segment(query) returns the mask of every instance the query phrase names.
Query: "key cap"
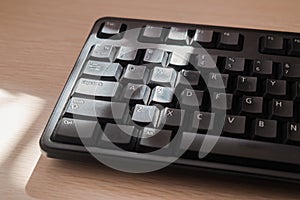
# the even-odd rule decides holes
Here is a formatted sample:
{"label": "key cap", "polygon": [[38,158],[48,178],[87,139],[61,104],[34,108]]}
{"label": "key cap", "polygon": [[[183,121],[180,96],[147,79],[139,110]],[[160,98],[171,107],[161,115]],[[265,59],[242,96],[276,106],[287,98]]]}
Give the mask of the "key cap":
{"label": "key cap", "polygon": [[263,113],[263,98],[261,97],[256,97],[246,96],[244,95],[242,99],[242,112],[248,113],[251,114],[259,114]]}
{"label": "key cap", "polygon": [[238,76],[237,81],[237,89],[235,89],[239,92],[246,92],[253,93],[257,91],[257,79],[256,77],[242,76]]}
{"label": "key cap", "polygon": [[164,108],[161,112],[157,127],[161,128],[165,127],[164,128],[170,129],[176,131],[177,131],[179,126],[180,128],[183,124],[184,117],[185,111],[183,110],[170,108],[166,107],[168,108]]}
{"label": "key cap", "polygon": [[233,95],[231,94],[223,93],[219,93],[215,92],[213,93],[212,104],[212,108],[218,109],[221,110],[231,110],[232,108]]}
{"label": "key cap", "polygon": [[288,47],[289,45],[288,55],[300,57],[300,38],[294,38],[291,40],[289,40],[289,43]]}
{"label": "key cap", "polygon": [[159,109],[155,106],[149,106],[138,104],[137,104],[134,109],[132,116],[132,120],[137,124],[143,126],[147,126],[147,125],[155,127],[156,126],[159,115]]}
{"label": "key cap", "polygon": [[117,22],[108,22],[110,21],[103,23],[100,28],[100,31],[98,33],[98,37],[101,38],[119,39],[121,39],[122,35],[123,34],[118,34],[126,30],[127,25]]}
{"label": "key cap", "polygon": [[286,82],[287,81],[283,80],[267,79],[266,83],[265,96],[270,97],[282,96],[286,96],[287,92],[287,89]]}
{"label": "key cap", "polygon": [[269,35],[262,37],[260,41],[260,51],[263,53],[269,54],[284,55],[286,50],[286,46],[283,37],[279,36],[272,35]]}
{"label": "key cap", "polygon": [[123,98],[126,100],[124,101],[129,101],[129,103],[132,107],[133,106],[136,104],[147,104],[148,100],[150,96],[151,90],[147,85],[135,84],[130,83],[126,86]]}
{"label": "key cap", "polygon": [[101,127],[97,121],[92,121],[76,119],[66,118],[62,118],[58,124],[58,126],[55,131],[53,136],[53,140],[59,142],[74,144],[80,145],[91,146],[93,145],[98,133],[101,131]]}
{"label": "key cap", "polygon": [[283,77],[284,79],[295,80],[295,81],[299,80],[300,76],[300,63],[284,63],[283,66]]}
{"label": "key cap", "polygon": [[110,100],[113,98],[117,97],[118,93],[119,94],[121,87],[121,85],[117,82],[104,81],[100,81],[89,79],[82,78],[79,80],[74,92],[75,94],[91,96],[96,98],[99,99],[106,100]]}
{"label": "key cap", "polygon": [[273,62],[270,60],[256,60],[254,63],[253,69],[252,70],[252,74],[256,76],[263,77],[272,76],[273,70]]}
{"label": "key cap", "polygon": [[172,106],[173,102],[173,98],[175,90],[174,88],[166,87],[156,86],[152,91],[149,101],[150,106],[151,105],[156,104],[161,104],[165,106],[170,105],[168,106]]}
{"label": "key cap", "polygon": [[141,133],[141,138],[137,147],[137,150],[140,151],[145,151],[147,152],[152,150],[163,149],[167,149],[169,146],[170,140],[171,142],[172,131],[168,130],[162,130],[150,128],[147,127],[143,129]]}
{"label": "key cap", "polygon": [[121,46],[117,54],[116,55],[116,62],[118,62],[124,65],[128,64],[129,63],[137,64],[137,59],[138,49],[137,49],[133,47],[127,47]]}
{"label": "key cap", "polygon": [[[134,136],[136,135],[134,126],[123,125],[107,123],[105,127],[104,132],[101,136],[100,141],[99,139],[98,146],[100,147],[111,148],[115,149],[118,147],[129,151],[134,149],[136,139]],[[113,146],[116,145],[117,147]]]}
{"label": "key cap", "polygon": [[219,40],[218,47],[220,49],[236,51],[238,51],[242,50],[243,46],[243,37],[240,33],[236,32],[229,32],[225,31],[227,32],[221,32]]}
{"label": "key cap", "polygon": [[114,60],[115,55],[117,51],[116,47],[115,47],[111,45],[96,44],[93,49],[91,53],[91,57],[92,57],[98,60],[106,62],[113,62]]}
{"label": "key cap", "polygon": [[293,101],[282,100],[274,99],[270,102],[271,104],[271,113],[272,117],[278,118],[276,117],[285,118],[292,118],[293,116]]}
{"label": "key cap", "polygon": [[158,43],[163,43],[164,39],[163,35],[164,33],[164,28],[160,27],[150,26],[152,25],[146,25],[148,26],[144,27],[139,38],[139,39],[141,42]]}
{"label": "key cap", "polygon": [[288,122],[285,126],[285,131],[287,134],[287,140],[290,142],[295,142],[299,143],[300,141],[300,123],[290,122]]}
{"label": "key cap", "polygon": [[200,82],[200,78],[201,74],[200,71],[192,71],[183,69],[183,71],[182,69],[178,75],[176,83],[176,87],[182,87],[193,86],[191,87],[197,86]]}
{"label": "key cap", "polygon": [[215,38],[214,36],[214,32],[211,30],[197,29],[194,36],[192,41],[192,45],[195,47],[210,48],[214,48],[216,44]]}
{"label": "key cap", "polygon": [[244,72],[245,68],[245,60],[244,58],[228,57],[227,59],[226,57],[225,66],[225,72],[232,73],[232,72],[235,73],[239,73],[239,74]]}
{"label": "key cap", "polygon": [[240,136],[245,134],[246,121],[246,117],[245,116],[241,116],[227,115],[225,119],[225,121],[223,129],[223,133],[225,134],[240,135]]}
{"label": "key cap", "polygon": [[167,65],[166,64],[167,59],[168,55],[167,52],[164,51],[159,49],[147,49],[145,53],[144,59],[143,61],[147,63],[151,63],[160,64],[163,66]]}
{"label": "key cap", "polygon": [[300,82],[294,82],[296,83],[292,84],[292,87],[291,91],[293,100],[294,100],[298,103],[300,99]]}
{"label": "key cap", "polygon": [[209,88],[222,89],[226,89],[228,85],[228,83],[229,75],[227,74],[211,73],[209,73],[207,87]]}
{"label": "key cap", "polygon": [[130,83],[135,83],[146,84],[149,75],[149,71],[146,66],[140,65],[133,65],[129,64],[126,69],[121,79],[121,81],[124,85],[125,84],[132,82]]}
{"label": "key cap", "polygon": [[169,62],[169,66],[173,67],[174,68],[179,71],[182,69],[187,68],[188,68],[190,57],[192,55],[184,53],[179,54],[179,53],[174,52],[172,53],[171,53]]}
{"label": "key cap", "polygon": [[197,90],[185,89],[181,94],[180,102],[180,106],[186,108],[191,108],[200,107],[202,104],[203,97],[204,95],[204,91]]}
{"label": "key cap", "polygon": [[190,127],[192,127],[192,130],[196,131],[207,130],[212,130],[214,127],[214,121],[215,115],[214,113],[210,113],[206,112],[195,111],[193,115],[192,121],[191,121],[192,123]]}
{"label": "key cap", "polygon": [[254,122],[254,136],[258,138],[275,139],[276,139],[277,135],[277,121],[275,120],[257,119]]}
{"label": "key cap", "polygon": [[196,67],[198,70],[205,69],[209,70],[212,69],[216,69],[217,67],[218,56],[214,55],[204,54],[199,54],[201,55],[197,55],[196,60]]}
{"label": "key cap", "polygon": [[101,123],[112,122],[118,120],[118,121],[122,120],[126,112],[127,106],[125,103],[110,102],[97,100],[86,99],[74,97],[69,101],[67,108],[66,113],[70,115],[78,115],[88,117],[97,118],[101,119]]}
{"label": "key cap", "polygon": [[189,44],[188,29],[185,28],[171,27],[168,34],[166,38],[166,42],[170,44],[183,45],[187,45]]}
{"label": "key cap", "polygon": [[101,62],[97,61],[89,60],[86,65],[84,69],[83,74],[87,76],[93,76],[97,77],[97,79],[109,81],[118,81],[122,73],[123,69],[121,65],[117,63],[113,63]]}
{"label": "key cap", "polygon": [[174,87],[177,76],[177,72],[172,68],[154,67],[151,72],[150,78],[148,82],[148,85],[150,85],[150,87],[154,87],[159,85],[162,86],[170,87]]}

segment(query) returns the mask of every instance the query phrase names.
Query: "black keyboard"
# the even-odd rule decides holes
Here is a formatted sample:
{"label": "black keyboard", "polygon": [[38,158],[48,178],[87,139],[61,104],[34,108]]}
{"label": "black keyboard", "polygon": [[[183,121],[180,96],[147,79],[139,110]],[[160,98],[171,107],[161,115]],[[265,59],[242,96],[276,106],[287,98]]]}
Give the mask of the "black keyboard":
{"label": "black keyboard", "polygon": [[83,48],[40,140],[41,147],[48,157],[68,159],[81,159],[100,156],[122,160],[129,159],[148,162],[173,164],[250,174],[289,180],[300,180],[300,33],[281,32],[165,22],[116,18],[101,18],[96,22]]}

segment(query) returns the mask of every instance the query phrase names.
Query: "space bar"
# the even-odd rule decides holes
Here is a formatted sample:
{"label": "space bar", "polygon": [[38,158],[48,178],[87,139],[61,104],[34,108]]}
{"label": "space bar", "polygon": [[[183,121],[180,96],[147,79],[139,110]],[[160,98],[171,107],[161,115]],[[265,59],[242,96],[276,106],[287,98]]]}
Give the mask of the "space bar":
{"label": "space bar", "polygon": [[[300,165],[300,157],[298,153],[300,150],[300,146],[295,146],[280,144],[240,139],[224,137],[220,137],[210,153],[221,155],[240,157],[243,158],[256,159],[268,161],[288,163],[293,164]],[[187,132],[183,132],[180,148],[182,150],[187,149],[194,152],[199,152],[202,144],[205,137],[207,137],[206,142],[215,141],[216,136],[211,136]]]}

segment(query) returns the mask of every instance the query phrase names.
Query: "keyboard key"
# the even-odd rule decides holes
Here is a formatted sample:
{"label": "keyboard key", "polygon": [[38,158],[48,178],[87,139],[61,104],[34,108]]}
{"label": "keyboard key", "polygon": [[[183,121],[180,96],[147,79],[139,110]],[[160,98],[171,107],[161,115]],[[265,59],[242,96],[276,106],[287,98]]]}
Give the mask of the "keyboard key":
{"label": "keyboard key", "polygon": [[297,80],[295,81],[299,80],[300,76],[300,63],[284,63],[283,66],[283,78],[291,80]]}
{"label": "keyboard key", "polygon": [[116,55],[116,62],[118,62],[124,65],[129,64],[127,63],[132,63],[136,64],[137,63],[136,58],[137,60],[138,49],[137,49],[133,47],[127,47],[121,46],[117,54]]}
{"label": "keyboard key", "polygon": [[243,46],[243,37],[240,33],[236,32],[230,32],[224,31],[226,32],[221,32],[218,45],[218,48],[221,49],[234,51],[238,51],[242,50]]}
{"label": "keyboard key", "polygon": [[189,64],[190,56],[192,55],[188,54],[179,54],[175,52],[171,53],[169,61],[169,65],[174,68],[178,70],[178,71],[182,69],[187,68],[187,67]]}
{"label": "keyboard key", "polygon": [[136,136],[135,130],[134,126],[123,125],[107,123],[105,127],[104,132],[101,136],[99,143],[98,141],[98,146],[101,147],[117,149],[114,145],[118,146],[118,147],[129,151],[134,149],[135,144],[135,140],[134,136]]}
{"label": "keyboard key", "polygon": [[147,49],[145,53],[144,59],[143,61],[147,63],[161,64],[163,66],[167,65],[166,64],[168,55],[167,52],[164,51],[159,49]]}
{"label": "keyboard key", "polygon": [[239,92],[246,92],[253,93],[257,91],[257,78],[255,77],[242,76],[238,76],[237,81],[237,89],[235,89]]}
{"label": "keyboard key", "polygon": [[89,60],[86,65],[84,69],[83,74],[89,76],[95,76],[98,78],[96,79],[111,81],[118,81],[122,73],[123,69],[121,65],[117,63],[100,62],[98,61]]}
{"label": "keyboard key", "polygon": [[281,55],[285,54],[286,48],[285,42],[283,38],[284,37],[272,35],[270,35],[262,37],[260,41],[261,41],[260,46],[260,50],[262,53],[271,54],[277,54]]}
{"label": "keyboard key", "polygon": [[150,78],[148,82],[148,84],[152,87],[159,86],[157,85],[169,87],[174,87],[177,75],[177,72],[172,68],[154,67],[151,72]]}
{"label": "keyboard key", "polygon": [[151,90],[147,85],[135,84],[130,83],[126,86],[123,98],[126,100],[124,101],[129,101],[129,103],[132,107],[133,106],[136,104],[144,104],[146,105],[150,96]]}
{"label": "keyboard key", "polygon": [[227,74],[213,73],[209,73],[207,87],[209,88],[222,89],[226,89],[228,87],[228,83],[229,75]]}
{"label": "keyboard key", "polygon": [[192,40],[192,45],[196,47],[205,48],[214,48],[216,44],[215,38],[214,36],[214,32],[211,30],[197,29],[194,36]]}
{"label": "keyboard key", "polygon": [[212,102],[211,100],[212,108],[213,108],[221,110],[230,110],[232,109],[233,95],[231,94],[224,93],[220,93],[214,92],[213,95]]}
{"label": "keyboard key", "polygon": [[164,28],[160,27],[150,26],[152,25],[146,25],[148,26],[144,27],[139,38],[139,39],[141,42],[158,43],[162,43],[164,39],[163,35],[164,33]]}
{"label": "keyboard key", "polygon": [[263,112],[263,98],[261,97],[255,97],[247,96],[243,96],[242,99],[242,112],[252,114],[262,114]]}
{"label": "keyboard key", "polygon": [[287,84],[285,80],[279,80],[271,79],[267,79],[266,83],[265,96],[270,97],[282,96],[286,96],[287,94]]}
{"label": "keyboard key", "polygon": [[94,118],[100,118],[102,123],[110,122],[114,122],[116,120],[120,120],[124,119],[124,116],[126,112],[127,106],[125,103],[110,102],[97,100],[86,99],[74,97],[69,101],[67,108],[66,113],[70,115],[76,115]]}
{"label": "keyboard key", "polygon": [[227,59],[226,57],[225,66],[225,71],[229,73],[235,72],[236,73],[243,73],[245,69],[245,60],[244,58],[228,57]]}
{"label": "keyboard key", "polygon": [[172,131],[168,130],[162,130],[151,128],[146,127],[142,130],[141,134],[141,138],[137,148],[138,151],[145,151],[147,152],[152,150],[163,149],[167,149],[171,140],[172,135]]}
{"label": "keyboard key", "polygon": [[199,54],[201,55],[197,55],[196,60],[196,67],[198,70],[205,69],[209,70],[213,69],[217,69],[217,66],[218,56],[214,55],[204,54]]}
{"label": "keyboard key", "polygon": [[117,82],[104,81],[100,81],[89,79],[81,78],[78,83],[75,89],[75,94],[86,95],[97,98],[98,99],[106,100],[110,100],[113,98],[117,97],[119,94],[121,87],[119,83]]}
{"label": "keyboard key", "polygon": [[292,118],[293,116],[293,101],[281,100],[274,99],[270,102],[271,104],[271,115],[276,118],[278,117],[283,118]]}
{"label": "keyboard key", "polygon": [[159,121],[157,127],[163,128],[163,127],[177,131],[178,129],[179,126],[180,128],[183,124],[184,116],[185,112],[184,110],[169,108],[164,108],[161,112]]}
{"label": "keyboard key", "polygon": [[98,60],[106,62],[113,62],[114,60],[115,55],[117,51],[117,48],[111,45],[96,44],[93,49],[91,53],[91,57],[92,57]]}
{"label": "keyboard key", "polygon": [[58,142],[69,143],[73,144],[89,146],[93,145],[98,133],[101,131],[101,127],[97,121],[92,121],[76,119],[66,118],[64,118],[60,120],[58,127],[57,127],[53,137],[53,140]]}
{"label": "keyboard key", "polygon": [[159,115],[159,109],[155,106],[149,106],[138,104],[137,104],[134,109],[132,116],[133,123],[134,122],[138,124],[138,125],[145,126],[149,125],[155,127],[157,123]]}
{"label": "keyboard key", "polygon": [[253,69],[252,70],[252,74],[256,76],[263,77],[272,76],[273,70],[273,61],[269,60],[256,60],[254,63]]}
{"label": "keyboard key", "polygon": [[123,34],[118,34],[126,30],[126,25],[119,22],[106,22],[101,25],[100,30],[98,33],[98,37],[103,38],[117,39],[121,39],[122,35]]}
{"label": "keyboard key", "polygon": [[285,129],[287,134],[287,140],[291,142],[295,142],[299,143],[300,141],[300,123],[290,122],[289,122],[285,125]]}
{"label": "keyboard key", "polygon": [[214,126],[214,121],[215,115],[214,113],[210,113],[206,112],[195,111],[193,115],[192,121],[192,125],[191,126],[193,131],[202,130],[213,130]]}
{"label": "keyboard key", "polygon": [[178,75],[176,83],[176,87],[181,87],[194,86],[198,86],[198,85],[200,82],[200,78],[201,74],[200,71],[194,71],[186,70],[184,69],[183,71],[182,69]]}
{"label": "keyboard key", "polygon": [[124,84],[131,83],[135,83],[146,84],[149,75],[149,71],[146,66],[140,65],[133,65],[129,64],[126,69],[121,79],[121,82]]}
{"label": "keyboard key", "polygon": [[258,138],[272,139],[276,139],[277,135],[277,121],[275,120],[257,119],[254,122],[254,136]]}
{"label": "keyboard key", "polygon": [[157,104],[161,104],[165,106],[172,106],[172,105],[174,102],[174,94],[175,90],[174,88],[166,87],[156,86],[152,91],[152,93],[150,97],[149,103],[150,105]]}
{"label": "keyboard key", "polygon": [[180,100],[180,106],[185,108],[196,107],[196,108],[201,106],[202,104],[203,97],[204,95],[204,91],[196,90],[186,89],[182,92]]}
{"label": "keyboard key", "polygon": [[183,45],[188,45],[189,43],[188,29],[184,28],[171,27],[168,34],[166,38],[166,42],[170,44]]}
{"label": "keyboard key", "polygon": [[223,129],[224,134],[244,135],[245,134],[246,122],[246,117],[244,116],[240,116],[228,115],[225,117],[225,121]]}
{"label": "keyboard key", "polygon": [[293,38],[293,39],[289,41],[289,48],[288,55],[290,55],[300,57],[300,38]]}

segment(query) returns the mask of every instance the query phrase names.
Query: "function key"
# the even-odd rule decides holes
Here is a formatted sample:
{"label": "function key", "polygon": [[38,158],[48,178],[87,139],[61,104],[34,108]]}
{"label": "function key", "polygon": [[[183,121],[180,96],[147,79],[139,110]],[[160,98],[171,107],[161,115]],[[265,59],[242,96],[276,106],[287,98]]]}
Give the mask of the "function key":
{"label": "function key", "polygon": [[169,60],[169,65],[179,71],[182,69],[187,68],[188,64],[189,66],[189,61],[191,56],[190,54],[184,53],[179,54],[179,53],[174,52],[172,53],[171,54]]}
{"label": "function key", "polygon": [[147,25],[147,26],[143,28],[139,37],[139,41],[142,42],[159,43],[163,43],[164,39],[164,36],[165,28],[161,27],[157,27],[149,25]]}
{"label": "function key", "polygon": [[210,48],[214,48],[216,44],[216,38],[214,33],[215,32],[211,30],[197,29],[194,36],[192,40],[192,45],[196,47]]}
{"label": "function key", "polygon": [[240,33],[236,32],[221,32],[218,43],[218,48],[221,49],[235,51],[241,51],[243,47],[243,37]]}
{"label": "function key", "polygon": [[295,56],[296,56],[300,57],[300,38],[293,38],[293,39],[289,41],[289,46],[288,55]]}
{"label": "function key", "polygon": [[126,25],[119,22],[106,22],[102,24],[98,33],[98,37],[101,38],[119,39],[121,39],[122,35],[121,33],[125,31],[127,27]]}
{"label": "function key", "polygon": [[166,41],[166,42],[170,44],[183,45],[188,45],[189,43],[188,29],[185,28],[171,27],[167,36]]}
{"label": "function key", "polygon": [[111,45],[96,44],[93,49],[91,53],[91,57],[92,57],[98,60],[108,62],[113,62],[115,58],[115,55],[117,51],[117,48]]}
{"label": "function key", "polygon": [[284,38],[280,36],[270,35],[262,37],[261,36],[260,43],[260,49],[261,53],[272,54],[280,55],[284,55],[286,51],[286,46]]}

